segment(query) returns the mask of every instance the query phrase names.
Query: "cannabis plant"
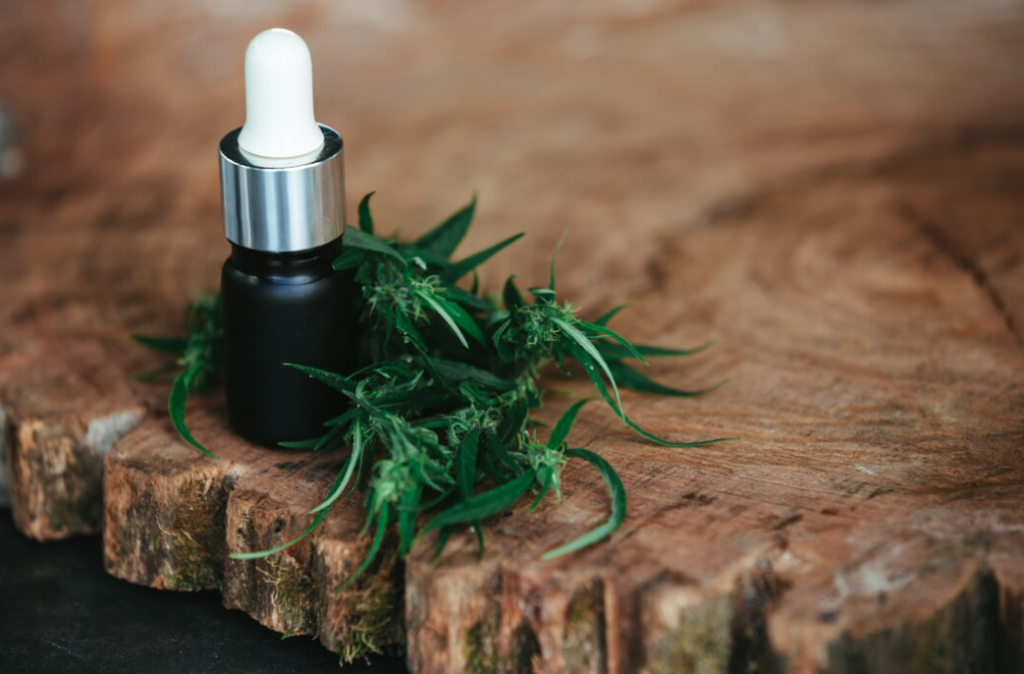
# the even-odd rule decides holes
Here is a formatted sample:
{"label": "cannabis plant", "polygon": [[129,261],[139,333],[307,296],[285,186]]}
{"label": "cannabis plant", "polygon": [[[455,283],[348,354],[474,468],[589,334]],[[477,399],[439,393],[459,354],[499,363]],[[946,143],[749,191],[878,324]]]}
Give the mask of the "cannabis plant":
{"label": "cannabis plant", "polygon": [[[320,453],[348,450],[348,455],[324,501],[311,511],[311,525],[297,538],[274,549],[235,554],[234,558],[251,559],[275,554],[312,532],[347,489],[365,488],[366,520],[364,535],[374,535],[367,555],[349,584],[371,565],[391,527],[397,528],[401,554],[406,555],[420,536],[438,530],[436,553],[440,554],[453,531],[472,526],[484,553],[483,520],[509,509],[530,492],[535,506],[549,493],[561,499],[560,476],[568,461],[585,461],[598,471],[609,488],[611,505],[607,522],[543,555],[548,559],[574,552],[609,537],[627,517],[626,492],[613,467],[593,450],[568,446],[570,431],[587,398],[572,404],[543,440],[529,413],[541,406],[540,374],[550,363],[569,376],[573,362],[588,376],[600,398],[623,423],[647,440],[671,447],[690,447],[722,441],[674,442],[643,429],[624,412],[619,387],[670,396],[695,396],[708,392],[680,390],[656,383],[633,366],[655,357],[692,355],[709,345],[683,350],[632,344],[608,326],[621,306],[588,323],[557,295],[554,252],[547,285],[522,292],[512,276],[497,297],[480,292],[476,268],[521,237],[522,233],[469,256],[451,260],[473,219],[476,199],[436,227],[411,243],[377,235],[369,195],[360,202],[358,227],[346,228],[343,253],[334,261],[334,269],[350,274],[361,291],[360,320],[366,337],[362,368],[350,373],[327,372],[299,363],[286,363],[345,396],[350,404],[325,423],[322,435],[285,442],[284,446]],[[219,297],[201,299],[193,310],[188,339],[139,338],[144,344],[178,354],[181,371],[174,381],[169,399],[170,420],[186,442],[212,456],[188,431],[184,420],[187,393],[209,386],[222,369]]]}

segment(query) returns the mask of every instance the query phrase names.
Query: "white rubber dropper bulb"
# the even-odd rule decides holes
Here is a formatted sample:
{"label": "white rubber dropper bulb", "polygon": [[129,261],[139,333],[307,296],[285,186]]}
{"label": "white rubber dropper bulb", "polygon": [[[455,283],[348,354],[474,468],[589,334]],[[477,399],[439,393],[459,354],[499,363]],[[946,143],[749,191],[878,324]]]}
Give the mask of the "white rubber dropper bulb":
{"label": "white rubber dropper bulb", "polygon": [[248,45],[245,57],[246,120],[238,139],[239,146],[247,153],[271,159],[281,159],[297,157],[317,151],[324,141],[324,136],[315,119],[313,108],[312,65],[309,49],[300,36],[286,29],[274,28],[256,35]]}

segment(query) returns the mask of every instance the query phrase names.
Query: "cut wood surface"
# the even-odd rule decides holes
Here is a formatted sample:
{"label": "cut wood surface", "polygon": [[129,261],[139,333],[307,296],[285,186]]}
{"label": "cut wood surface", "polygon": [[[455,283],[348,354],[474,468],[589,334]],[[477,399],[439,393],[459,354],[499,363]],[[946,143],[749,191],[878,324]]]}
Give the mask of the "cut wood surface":
{"label": "cut wood surface", "polygon": [[[405,643],[414,672],[1024,672],[1024,292],[1024,5],[1014,2],[899,1],[590,3],[585,14],[571,4],[515,2],[232,4],[234,15],[193,1],[157,7],[133,2],[14,3],[0,3],[0,108],[15,120],[21,171],[0,180],[0,401],[12,515],[22,531],[41,540],[104,529],[107,570],[120,578],[168,590],[220,589],[226,604],[281,632],[311,634],[347,657]],[[601,478],[583,465],[566,469],[564,501],[489,521],[487,557],[478,563],[471,533],[456,538],[435,567],[426,540],[403,565],[391,554],[356,588],[336,594],[365,551],[359,498],[344,502],[310,540],[266,561],[231,561],[226,554],[282,543],[304,529],[342,457],[256,449],[232,438],[216,392],[191,405],[192,425],[220,459],[201,458],[177,440],[162,410],[165,388],[137,385],[130,376],[160,361],[127,342],[130,332],[180,332],[189,299],[214,288],[224,256],[215,152],[219,137],[243,121],[241,55],[251,34],[278,23],[303,33],[315,57],[318,118],[344,133],[350,202],[376,188],[378,221],[411,234],[433,224],[478,190],[482,199],[467,251],[525,229],[530,234],[483,275],[492,288],[513,270],[532,283],[544,277],[548,253],[565,230],[570,234],[558,264],[565,294],[590,317],[621,301],[634,301],[617,327],[631,339],[674,346],[717,340],[714,350],[687,361],[656,363],[653,375],[667,382],[702,387],[729,376],[730,384],[703,399],[624,398],[632,417],[655,432],[685,439],[740,433],[740,442],[673,451],[641,442],[597,404],[585,408],[572,442],[601,452],[622,474],[630,499],[629,519],[610,541],[559,561],[542,563],[538,555],[598,522],[608,506]],[[552,395],[540,418],[553,420],[570,401]],[[549,385],[583,396],[585,382],[552,378]]]}

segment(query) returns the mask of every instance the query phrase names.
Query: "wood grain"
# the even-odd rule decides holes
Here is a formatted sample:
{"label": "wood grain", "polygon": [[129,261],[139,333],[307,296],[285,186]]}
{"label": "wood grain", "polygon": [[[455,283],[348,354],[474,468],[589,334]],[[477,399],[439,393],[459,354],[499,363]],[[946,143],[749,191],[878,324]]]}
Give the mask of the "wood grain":
{"label": "wood grain", "polygon": [[[299,3],[287,7],[127,2],[0,3],[0,103],[19,129],[16,148],[25,168],[0,182],[0,406],[4,410],[13,515],[25,533],[42,538],[96,530],[105,440],[127,429],[109,419],[147,419],[107,455],[106,547],[108,569],[131,581],[177,589],[220,587],[226,601],[274,629],[317,634],[329,648],[349,653],[407,638],[410,666],[417,672],[1024,671],[1024,87],[1021,3],[896,2]],[[476,189],[482,194],[469,251],[524,229],[531,234],[482,280],[492,286],[513,270],[535,282],[546,274],[547,254],[564,231],[571,233],[561,257],[560,285],[588,316],[621,301],[637,301],[619,327],[632,339],[692,345],[714,336],[715,351],[690,362],[666,365],[655,374],[687,385],[713,384],[722,375],[732,382],[700,401],[626,399],[633,416],[653,430],[688,438],[739,432],[745,439],[729,445],[673,452],[638,442],[604,410],[587,408],[574,440],[608,456],[627,480],[631,517],[611,542],[560,562],[540,564],[538,554],[598,521],[607,506],[600,478],[571,465],[566,474],[566,501],[488,524],[490,555],[476,563],[469,533],[455,542],[436,569],[427,563],[425,547],[402,567],[389,558],[360,597],[328,591],[340,585],[363,550],[358,503],[339,509],[316,538],[270,563],[225,561],[227,552],[283,541],[326,489],[330,468],[253,452],[225,432],[215,397],[198,406],[196,419],[223,462],[201,461],[180,446],[161,413],[164,391],[132,385],[129,376],[158,361],[126,344],[128,332],[179,330],[189,298],[215,286],[223,245],[214,154],[218,137],[242,121],[241,54],[257,30],[279,23],[306,37],[317,68],[317,115],[347,138],[349,199],[379,189],[377,219],[413,234],[442,218]],[[121,429],[89,442],[89,427]],[[582,394],[583,382],[550,383]],[[551,399],[548,421],[567,403]]]}
{"label": "wood grain", "polygon": [[[715,372],[728,371],[733,383],[693,405],[630,396],[624,404],[656,432],[699,438],[733,432],[740,422],[745,439],[729,445],[674,452],[649,447],[627,435],[604,410],[584,413],[577,441],[600,450],[619,469],[631,493],[631,517],[610,542],[560,562],[538,563],[540,553],[598,523],[608,506],[603,484],[587,467],[568,469],[566,503],[528,514],[524,508],[489,529],[489,560],[478,566],[470,532],[432,569],[426,545],[408,563],[406,597],[410,660],[420,672],[488,671],[493,663],[515,661],[530,643],[537,671],[727,671],[774,667],[789,671],[933,671],[934,658],[944,663],[939,671],[1001,671],[995,663],[1019,660],[1020,622],[999,619],[1021,611],[1018,582],[994,570],[993,551],[1020,545],[1024,464],[1020,454],[1024,392],[1019,336],[1007,326],[1007,315],[985,284],[919,223],[926,216],[951,237],[981,217],[1019,223],[1024,214],[1013,179],[987,190],[985,204],[974,212],[961,197],[958,214],[944,209],[945,202],[999,183],[999,176],[1024,176],[1024,144],[980,140],[819,178],[750,199],[699,229],[662,240],[664,253],[651,261],[661,292],[638,302],[629,325],[647,339],[679,343],[684,320],[710,320],[724,328],[719,348],[678,375],[702,383]],[[659,298],[678,297],[669,310]]]}

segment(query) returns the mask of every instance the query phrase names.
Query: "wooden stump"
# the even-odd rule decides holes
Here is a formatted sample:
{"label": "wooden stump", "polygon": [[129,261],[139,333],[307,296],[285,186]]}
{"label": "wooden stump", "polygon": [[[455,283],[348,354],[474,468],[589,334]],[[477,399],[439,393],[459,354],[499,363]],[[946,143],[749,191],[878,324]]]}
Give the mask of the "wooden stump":
{"label": "wooden stump", "polygon": [[[480,563],[471,531],[457,537],[435,567],[430,540],[415,549],[404,570],[405,618],[410,667],[417,672],[666,672],[691,671],[898,672],[939,659],[949,671],[994,671],[1021,660],[1022,565],[1024,464],[1020,456],[1024,361],[1014,300],[1024,236],[1007,225],[1024,217],[1012,176],[1024,176],[1024,144],[981,137],[877,164],[860,166],[750,198],[702,227],[668,235],[650,266],[651,290],[621,327],[648,342],[692,342],[695,321],[723,326],[719,347],[706,357],[669,366],[669,378],[709,383],[717,372],[728,372],[734,383],[699,402],[627,397],[637,420],[659,433],[694,438],[744,432],[741,442],[684,450],[663,449],[638,440],[597,405],[585,410],[575,442],[599,450],[619,469],[630,495],[630,519],[610,542],[555,562],[539,562],[541,553],[600,521],[608,508],[603,481],[587,467],[570,465],[564,476],[565,502],[527,513],[525,507],[487,524],[488,554]],[[208,403],[191,414],[197,434],[224,456],[211,462],[178,442],[165,419],[154,419],[125,438],[107,460],[107,562],[112,574],[170,590],[220,586],[227,606],[245,610],[269,627],[287,633],[317,633],[327,646],[350,655],[399,639],[401,568],[391,553],[357,598],[345,593],[328,602],[365,552],[361,510],[355,498],[338,506],[323,533],[265,562],[225,562],[226,552],[273,547],[302,531],[338,468],[338,458],[250,448],[232,437],[218,408]],[[970,207],[970,197],[987,186],[985,203]],[[548,382],[586,394],[583,383]],[[549,422],[565,404],[544,411]]]}

